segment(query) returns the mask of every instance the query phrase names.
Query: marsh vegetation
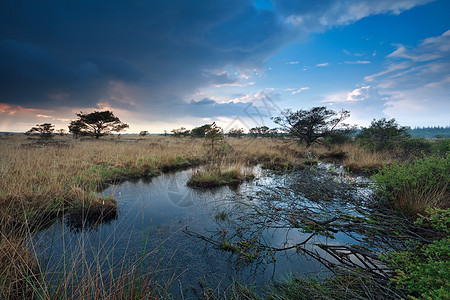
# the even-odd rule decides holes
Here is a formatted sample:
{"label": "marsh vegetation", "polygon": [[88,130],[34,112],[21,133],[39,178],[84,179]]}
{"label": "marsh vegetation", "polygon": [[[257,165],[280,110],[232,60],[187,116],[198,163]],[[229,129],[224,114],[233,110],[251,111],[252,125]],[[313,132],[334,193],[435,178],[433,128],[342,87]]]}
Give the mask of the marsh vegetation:
{"label": "marsh vegetation", "polygon": [[[235,263],[247,266],[257,273],[281,252],[311,257],[327,269],[326,275],[312,280],[295,274],[274,283],[275,293],[260,287],[252,290],[252,282],[233,280],[220,290],[204,281],[192,291],[201,298],[246,297],[297,298],[300,294],[307,298],[354,298],[438,297],[445,298],[449,294],[448,279],[449,171],[448,140],[426,141],[427,145],[413,151],[403,141],[389,149],[375,149],[358,142],[306,146],[288,137],[224,137],[201,138],[164,136],[108,136],[98,140],[55,136],[51,139],[36,139],[20,135],[2,136],[0,142],[0,294],[2,298],[36,299],[95,298],[169,298],[178,293],[178,286],[186,268],[173,268],[177,252],[161,255],[164,242],[175,232],[202,242],[204,247],[213,247],[215,255],[230,255]],[[131,179],[150,180],[161,174],[178,170],[188,170],[186,181],[196,187],[231,186],[229,197],[201,218],[209,218],[208,230],[182,223],[156,244],[149,243],[153,235],[143,225],[138,248],[124,248],[134,253],[121,259],[114,255],[123,251],[119,246],[90,252],[84,247],[72,247],[70,261],[66,249],[57,253],[57,239],[51,239],[44,251],[37,249],[31,241],[58,223],[76,229],[70,234],[91,234],[125,220],[124,207],[114,185]],[[276,232],[286,237],[283,241],[270,239]],[[100,193],[108,187],[114,187],[111,194]],[[49,253],[60,257],[56,266]],[[174,200],[182,208],[185,198]],[[336,165],[326,165],[320,161],[335,161]],[[342,234],[351,237],[351,244],[342,238]],[[194,193],[204,193],[202,189],[193,189]],[[419,278],[427,273],[426,283]],[[234,188],[243,182],[241,190]]]}

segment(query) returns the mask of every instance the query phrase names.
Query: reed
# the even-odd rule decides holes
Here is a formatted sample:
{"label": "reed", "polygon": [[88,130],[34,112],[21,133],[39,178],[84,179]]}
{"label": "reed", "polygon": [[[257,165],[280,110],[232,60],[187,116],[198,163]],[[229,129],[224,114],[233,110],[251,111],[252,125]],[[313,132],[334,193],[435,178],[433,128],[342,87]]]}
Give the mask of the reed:
{"label": "reed", "polygon": [[[63,286],[54,285],[44,280],[47,270],[41,266],[33,253],[28,250],[27,240],[35,231],[49,224],[66,212],[79,213],[84,216],[113,216],[117,208],[114,198],[100,198],[96,192],[110,184],[131,178],[151,177],[167,171],[199,166],[193,173],[199,176],[201,182],[209,181],[208,176],[223,185],[252,178],[252,166],[259,164],[272,170],[286,172],[302,166],[305,161],[313,161],[339,151],[346,153],[345,165],[361,169],[379,167],[381,162],[391,162],[388,155],[370,153],[350,144],[331,150],[321,146],[306,147],[291,139],[249,138],[227,138],[213,158],[204,147],[201,139],[158,136],[135,137],[131,136],[107,137],[99,140],[85,139],[75,140],[67,136],[58,136],[47,142],[28,138],[22,135],[0,137],[0,223],[0,288],[3,298],[28,298],[29,294],[37,298],[50,299],[55,298],[62,299],[76,297],[100,298],[109,297],[124,298],[130,290],[135,290],[133,278],[139,275],[131,269],[124,269],[120,276],[108,279],[109,285],[100,279],[94,268],[84,275],[64,274],[59,280]],[[135,295],[160,297],[155,294],[147,294],[148,289],[144,287],[144,292]],[[131,289],[110,290],[110,286],[125,286]],[[75,282],[71,289],[62,289]]]}
{"label": "reed", "polygon": [[338,149],[344,153],[345,153],[345,157],[342,162],[343,165],[352,171],[369,173],[373,173],[380,169],[385,165],[391,165],[395,160],[392,154],[388,152],[379,152],[368,150],[359,146],[355,144],[345,144],[337,147]]}
{"label": "reed", "polygon": [[193,171],[191,177],[187,183],[187,185],[194,187],[203,188],[208,188],[217,187],[225,185],[236,185],[244,181],[253,179],[255,177],[253,173],[253,168],[237,164],[229,165],[219,164],[221,165],[211,165],[197,169]]}
{"label": "reed", "polygon": [[450,193],[448,184],[450,179],[450,156],[443,157],[437,156],[430,156],[422,158],[418,158],[411,162],[409,161],[394,164],[384,167],[380,172],[373,176],[376,188],[381,204],[394,208],[406,215],[414,217],[425,212],[427,207],[440,208],[448,208],[450,204]]}

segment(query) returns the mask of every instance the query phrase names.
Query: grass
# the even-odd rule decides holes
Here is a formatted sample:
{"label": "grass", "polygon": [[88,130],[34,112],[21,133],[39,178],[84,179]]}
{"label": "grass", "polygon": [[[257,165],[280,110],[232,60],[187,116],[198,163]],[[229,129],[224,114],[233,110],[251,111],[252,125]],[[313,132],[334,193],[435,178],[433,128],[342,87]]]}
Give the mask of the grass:
{"label": "grass", "polygon": [[[28,249],[26,241],[36,230],[62,215],[66,211],[95,219],[99,216],[117,216],[115,199],[98,197],[96,192],[113,182],[117,182],[130,178],[150,177],[165,172],[203,164],[208,160],[201,141],[197,139],[153,136],[142,138],[114,138],[75,140],[68,137],[55,137],[53,141],[45,142],[19,135],[0,139],[0,223],[0,260],[3,265],[0,272],[0,288],[3,298],[9,298],[24,290],[24,286],[33,293],[35,287],[30,279],[36,277],[36,268],[39,262]],[[252,165],[263,157],[270,157],[279,153],[279,144],[273,140],[269,145],[264,141],[243,139],[238,141],[231,138],[230,147],[220,156],[223,163],[231,166],[237,164],[244,166]],[[221,173],[228,180],[236,176],[235,170]],[[298,148],[295,143],[288,142],[284,147]],[[295,161],[294,155],[290,154],[284,159]]]}
{"label": "grass", "polygon": [[339,147],[340,151],[346,154],[344,160],[343,158],[342,164],[351,171],[356,172],[361,172],[371,174],[382,168],[383,166],[392,164],[395,160],[390,152],[381,152],[371,151],[364,148],[360,147],[355,144],[345,144],[340,146]]}
{"label": "grass", "polygon": [[[165,298],[171,285],[182,272],[178,272],[170,267],[170,260],[163,263],[164,254],[160,254],[162,246],[158,246],[153,249],[147,249],[147,237],[143,236],[142,250],[137,252],[134,257],[127,257],[128,250],[122,250],[119,254],[122,258],[117,260],[115,252],[115,245],[110,248],[93,244],[86,240],[84,235],[79,235],[76,241],[64,246],[65,250],[61,253],[52,253],[52,240],[49,246],[49,251],[46,257],[36,260],[34,270],[26,269],[22,275],[24,280],[16,282],[21,285],[10,288],[7,294],[0,290],[0,298],[27,299],[156,299]],[[49,263],[52,259],[58,262]]]}
{"label": "grass", "polygon": [[[200,139],[156,136],[138,137],[106,137],[99,140],[85,139],[75,140],[67,136],[56,136],[53,140],[46,142],[36,139],[30,139],[22,135],[13,135],[0,138],[0,228],[0,288],[3,298],[11,298],[15,295],[22,295],[24,299],[27,293],[37,296],[38,290],[45,293],[41,295],[44,299],[58,296],[58,291],[50,288],[43,283],[39,286],[31,279],[44,276],[36,258],[27,247],[27,238],[41,227],[46,226],[66,212],[92,217],[95,222],[99,217],[108,218],[117,218],[117,206],[113,198],[101,198],[95,193],[110,184],[132,178],[152,177],[164,172],[203,165],[195,171],[191,184],[202,187],[208,187],[226,184],[235,184],[252,178],[251,167],[257,164],[276,172],[287,172],[303,167],[305,163],[314,163],[320,158],[329,157],[343,160],[343,164],[354,170],[371,170],[381,167],[381,162],[392,163],[393,159],[388,154],[370,152],[352,145],[337,146],[331,149],[321,146],[306,147],[291,139],[247,138],[226,138],[225,143],[212,162]],[[90,281],[97,288],[106,289],[106,285],[96,281],[99,274],[93,273],[77,283],[80,291],[84,289],[89,290]],[[124,270],[124,275],[119,277],[117,284],[128,285],[134,276],[132,270]],[[102,297],[95,293],[89,296]],[[65,277],[62,282],[71,279]]]}
{"label": "grass", "polygon": [[238,166],[232,166],[234,167],[223,168],[225,167],[214,168],[198,169],[193,172],[187,184],[189,186],[200,188],[210,188],[217,187],[225,185],[236,185],[242,183],[243,181],[250,180],[254,178],[252,171]]}

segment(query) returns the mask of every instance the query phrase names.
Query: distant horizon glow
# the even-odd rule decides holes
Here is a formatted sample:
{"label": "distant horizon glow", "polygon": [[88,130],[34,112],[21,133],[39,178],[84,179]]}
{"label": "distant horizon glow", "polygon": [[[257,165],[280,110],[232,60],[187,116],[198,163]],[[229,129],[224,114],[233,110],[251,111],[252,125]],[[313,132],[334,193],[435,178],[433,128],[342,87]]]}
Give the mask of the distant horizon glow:
{"label": "distant horizon glow", "polygon": [[413,127],[450,126],[450,2],[445,0],[351,1],[236,0],[192,1],[173,0],[161,2],[153,1],[68,1],[46,4],[30,0],[7,0],[0,2],[0,132],[25,132],[37,124],[52,123],[56,129],[66,129],[79,111],[110,110],[131,127],[123,133],[138,133],[143,130],[156,134],[182,127],[189,129],[214,122],[225,129],[244,128],[246,132],[254,126],[277,127],[270,119],[285,109],[299,110],[322,106],[335,110],[347,109],[351,114],[348,123],[367,127],[373,119],[395,118],[400,125]]}

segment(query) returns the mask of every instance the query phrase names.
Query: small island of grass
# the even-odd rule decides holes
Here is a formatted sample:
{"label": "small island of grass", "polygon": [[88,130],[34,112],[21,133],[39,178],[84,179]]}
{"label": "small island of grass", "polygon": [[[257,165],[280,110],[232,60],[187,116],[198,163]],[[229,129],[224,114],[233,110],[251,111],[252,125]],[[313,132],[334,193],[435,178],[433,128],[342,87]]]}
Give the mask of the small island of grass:
{"label": "small island of grass", "polygon": [[255,177],[253,174],[244,172],[236,168],[224,171],[220,170],[200,170],[194,171],[191,177],[187,183],[188,186],[200,188],[210,188],[222,186],[227,185],[236,185],[241,183],[247,180],[251,180]]}

